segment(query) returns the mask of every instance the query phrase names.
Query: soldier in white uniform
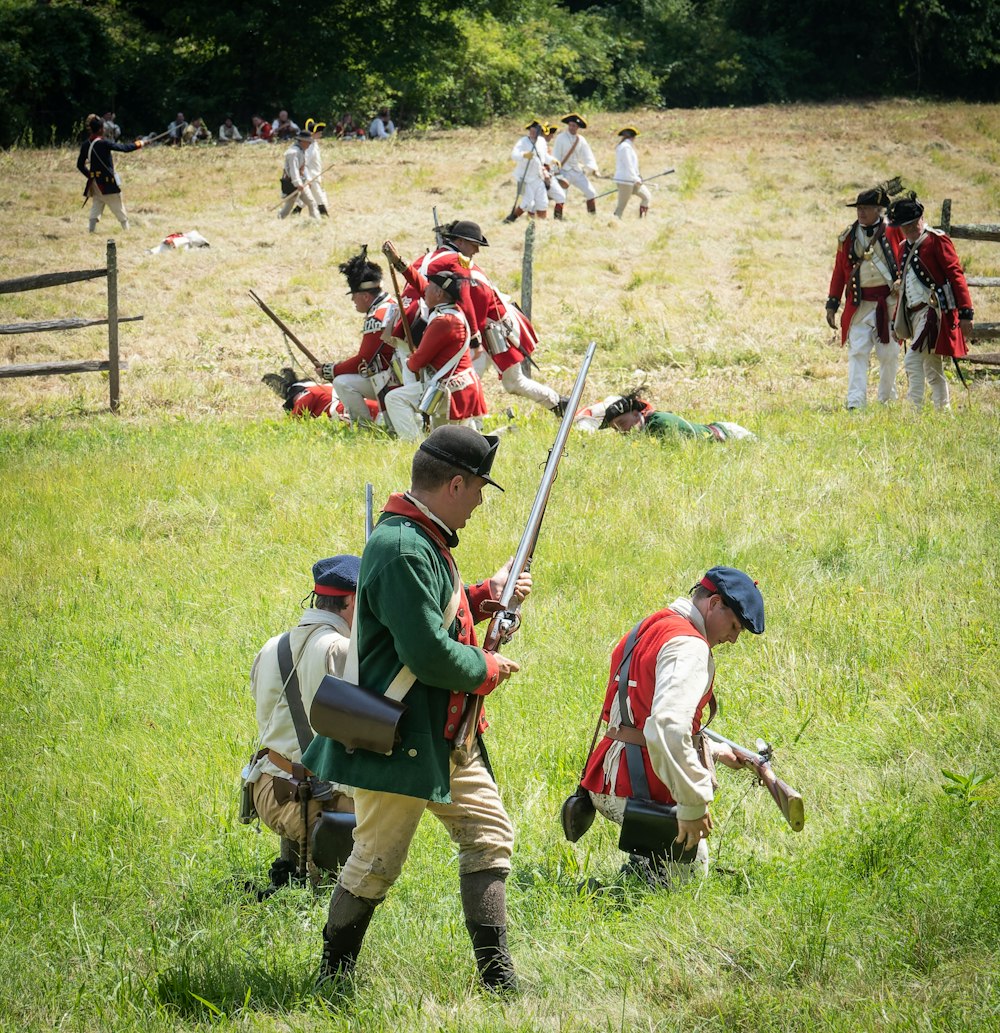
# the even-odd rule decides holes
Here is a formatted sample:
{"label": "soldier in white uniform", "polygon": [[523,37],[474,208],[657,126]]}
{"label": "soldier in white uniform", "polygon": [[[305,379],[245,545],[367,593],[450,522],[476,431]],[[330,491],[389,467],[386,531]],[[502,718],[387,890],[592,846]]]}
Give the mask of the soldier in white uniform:
{"label": "soldier in white uniform", "polygon": [[548,150],[541,123],[534,119],[525,126],[526,134],[519,139],[511,151],[510,159],[516,162],[514,175],[519,187],[518,199],[513,210],[504,221],[513,222],[522,214],[546,218],[548,203],[547,182],[551,177],[547,169],[548,159]]}
{"label": "soldier in white uniform", "polygon": [[286,218],[296,204],[302,202],[307,207],[310,217],[318,220],[320,217],[316,201],[308,189],[302,189],[308,177],[306,173],[306,152],[312,141],[312,134],[301,129],[296,135],[294,143],[286,150],[284,157],[283,189],[291,188],[279,213],[279,218]]}
{"label": "soldier in white uniform", "polygon": [[320,216],[328,218],[327,197],[322,181],[323,164],[319,146],[326,124],[321,122],[317,123],[310,118],[306,122],[306,130],[312,132],[313,138],[305,153],[305,177],[308,184],[302,193],[310,193],[316,204]]}
{"label": "soldier in white uniform", "polygon": [[616,165],[614,179],[618,189],[617,205],[614,214],[616,218],[621,218],[630,198],[635,194],[640,198],[639,218],[645,217],[648,212],[651,201],[650,190],[643,184],[637,155],[632,142],[638,135],[638,130],[631,126],[625,126],[618,134],[620,141],[616,148]]}
{"label": "soldier in white uniform", "polygon": [[570,113],[560,120],[567,127],[555,137],[552,150],[553,156],[560,166],[557,177],[565,190],[570,184],[582,191],[587,203],[587,211],[592,214],[596,213],[596,191],[589,179],[589,175],[598,175],[598,167],[589,143],[579,131],[588,127],[586,122],[578,113]]}

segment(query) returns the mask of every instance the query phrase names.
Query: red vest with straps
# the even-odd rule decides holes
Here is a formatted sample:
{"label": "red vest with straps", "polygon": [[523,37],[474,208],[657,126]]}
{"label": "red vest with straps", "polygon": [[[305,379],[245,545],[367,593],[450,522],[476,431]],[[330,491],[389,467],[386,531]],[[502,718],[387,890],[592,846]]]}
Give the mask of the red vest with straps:
{"label": "red vest with straps", "polygon": [[[635,727],[641,731],[651,712],[655,682],[657,657],[664,644],[675,637],[692,637],[707,641],[691,622],[671,609],[665,609],[651,615],[642,622],[639,635],[633,650],[627,691]],[[590,791],[626,798],[634,796],[624,751],[621,757],[615,786],[606,786],[603,766],[605,758],[614,741],[606,736],[599,742],[590,757],[581,784]],[[612,653],[610,676],[602,713],[603,719],[608,722],[613,701],[618,695],[618,673],[621,668],[627,635],[617,645]],[[668,805],[675,802],[667,787],[656,775],[651,764],[647,749],[643,744],[642,756],[651,799]],[[702,724],[702,714],[714,696],[711,683],[697,705],[692,724],[692,734],[697,734]]]}

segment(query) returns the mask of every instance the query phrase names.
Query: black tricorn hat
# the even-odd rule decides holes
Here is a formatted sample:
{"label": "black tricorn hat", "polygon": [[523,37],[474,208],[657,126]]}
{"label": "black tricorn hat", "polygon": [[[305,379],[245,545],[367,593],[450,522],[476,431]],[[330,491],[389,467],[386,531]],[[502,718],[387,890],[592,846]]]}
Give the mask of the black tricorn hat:
{"label": "black tricorn hat", "polygon": [[455,301],[460,299],[463,286],[469,282],[467,278],[458,276],[452,271],[446,270],[430,274],[427,278],[429,282],[436,285]]}
{"label": "black tricorn hat", "polygon": [[346,278],[349,288],[348,295],[363,291],[377,291],[381,288],[382,270],[380,266],[367,260],[367,245],[363,245],[361,252],[345,262],[339,264],[339,270]]}
{"label": "black tricorn hat", "polygon": [[470,220],[455,220],[445,225],[440,232],[443,238],[450,239],[455,238],[466,239],[482,246],[489,246],[487,239],[483,236],[480,225]]}
{"label": "black tricorn hat", "polygon": [[874,188],[859,192],[856,201],[846,203],[845,207],[871,206],[882,207],[887,207],[890,202],[890,197],[884,187],[879,186]]}
{"label": "black tricorn hat", "polygon": [[917,220],[924,214],[924,206],[917,200],[916,195],[912,195],[895,200],[890,206],[888,213],[890,224],[894,226],[904,226]]}
{"label": "black tricorn hat", "polygon": [[434,430],[420,443],[419,450],[447,464],[482,478],[488,483],[503,491],[502,487],[489,476],[500,440],[498,435],[483,435],[469,427],[445,426]]}
{"label": "black tricorn hat", "polygon": [[562,118],[560,121],[565,124],[574,123],[578,125],[582,129],[587,128],[587,122],[578,114],[573,111]]}

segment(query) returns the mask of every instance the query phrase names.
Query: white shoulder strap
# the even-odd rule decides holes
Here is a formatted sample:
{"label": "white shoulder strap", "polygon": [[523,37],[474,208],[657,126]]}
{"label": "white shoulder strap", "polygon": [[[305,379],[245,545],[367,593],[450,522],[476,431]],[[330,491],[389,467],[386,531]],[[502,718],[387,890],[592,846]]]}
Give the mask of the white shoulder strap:
{"label": "white shoulder strap", "polygon": [[[404,665],[387,688],[384,696],[401,702],[417,679],[410,669]],[[352,623],[351,634],[344,673],[344,680],[357,684],[359,671],[357,632],[358,622],[356,618]],[[463,592],[463,587],[455,564],[450,564],[452,570],[453,592],[442,619],[443,628],[448,629],[457,615]]]}

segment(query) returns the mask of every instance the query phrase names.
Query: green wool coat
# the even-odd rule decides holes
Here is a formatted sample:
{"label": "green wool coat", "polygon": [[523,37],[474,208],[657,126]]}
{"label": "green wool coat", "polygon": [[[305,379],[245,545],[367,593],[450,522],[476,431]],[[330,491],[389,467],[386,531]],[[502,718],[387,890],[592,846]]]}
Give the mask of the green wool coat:
{"label": "green wool coat", "polygon": [[[479,648],[458,640],[474,641],[469,593],[463,591],[458,616],[449,629],[442,627],[443,616],[454,590],[449,562],[422,523],[426,520],[415,509],[412,515],[383,515],[363,551],[354,618],[358,622],[359,682],[364,687],[382,694],[405,663],[417,678],[404,700],[407,710],[399,724],[401,741],[388,756],[357,749],[351,754],[339,743],[318,735],[303,756],[303,763],[321,778],[364,789],[413,796],[435,802],[450,802],[450,745],[445,731],[461,719],[463,698],[452,693],[486,693],[496,686],[496,668]],[[477,586],[470,594],[483,596],[483,586]]]}

